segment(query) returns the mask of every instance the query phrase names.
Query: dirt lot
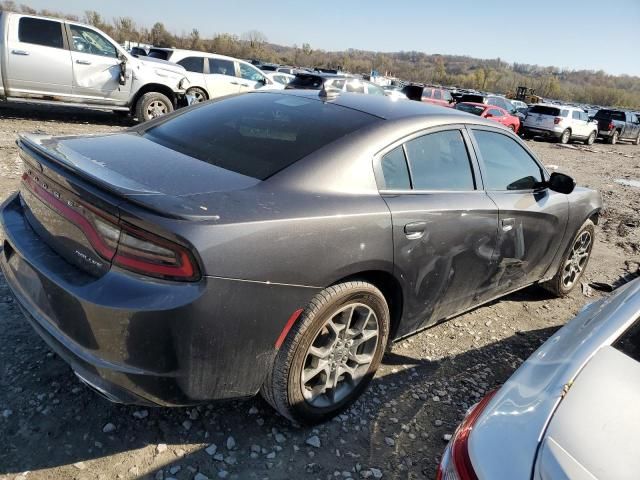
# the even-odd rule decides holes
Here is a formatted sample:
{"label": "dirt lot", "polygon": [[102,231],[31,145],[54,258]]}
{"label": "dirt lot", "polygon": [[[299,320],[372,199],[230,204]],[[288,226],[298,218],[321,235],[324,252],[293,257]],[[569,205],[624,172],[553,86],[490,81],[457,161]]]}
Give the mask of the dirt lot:
{"label": "dirt lot", "polygon": [[[0,276],[0,479],[124,479],[145,477],[154,479],[283,478],[434,478],[438,459],[445,445],[444,434],[451,433],[467,409],[487,391],[503,382],[525,358],[587,302],[602,294],[594,290],[588,298],[579,287],[567,299],[555,299],[536,286],[435,327],[395,345],[367,394],[352,409],[332,422],[313,429],[296,427],[276,415],[262,399],[181,409],[144,409],[110,404],[82,385],[63,361],[53,354],[23,319],[4,281]],[[640,179],[640,146],[595,144],[592,152],[562,148],[546,142],[532,141],[528,143],[544,162],[574,176],[580,184],[600,189],[607,205],[597,230],[597,241],[584,282],[612,282],[637,271],[640,260],[640,188],[621,185],[615,179]],[[128,123],[110,114],[0,107],[0,199],[17,189],[20,175],[15,140],[18,131],[40,131],[52,134],[83,134],[118,131]]]}

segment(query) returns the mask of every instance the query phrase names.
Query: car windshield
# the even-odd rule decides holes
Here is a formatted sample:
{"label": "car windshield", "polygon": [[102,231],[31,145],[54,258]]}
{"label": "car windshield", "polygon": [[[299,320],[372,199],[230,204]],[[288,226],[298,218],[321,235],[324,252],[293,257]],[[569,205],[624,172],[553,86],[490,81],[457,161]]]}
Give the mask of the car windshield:
{"label": "car windshield", "polygon": [[614,120],[625,121],[625,116],[624,112],[611,110],[600,110],[596,113],[595,118],[597,119],[610,120]]}
{"label": "car windshield", "polygon": [[529,113],[534,114],[538,114],[554,116],[560,116],[560,109],[555,107],[546,106],[540,105],[535,105],[529,109]]}
{"label": "car windshield", "polygon": [[473,105],[466,103],[461,103],[454,107],[458,110],[469,113],[479,116],[483,113],[484,109],[484,107],[476,106],[478,105]]}
{"label": "car windshield", "polygon": [[377,120],[374,116],[358,111],[308,98],[272,93],[255,93],[230,98],[191,109],[144,131],[143,136],[149,140],[202,161],[231,171],[262,180],[267,178],[320,148]]}

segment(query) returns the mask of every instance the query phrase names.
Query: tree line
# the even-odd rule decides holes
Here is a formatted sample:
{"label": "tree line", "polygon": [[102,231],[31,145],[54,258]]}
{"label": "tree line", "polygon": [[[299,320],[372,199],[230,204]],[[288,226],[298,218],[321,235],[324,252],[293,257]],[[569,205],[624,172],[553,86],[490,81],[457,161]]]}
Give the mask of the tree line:
{"label": "tree line", "polygon": [[216,34],[209,38],[203,38],[197,29],[177,34],[168,30],[162,22],[155,22],[151,28],[137,24],[130,17],[119,17],[109,20],[96,11],[86,11],[82,18],[64,13],[47,10],[36,10],[24,4],[19,5],[12,1],[1,1],[0,6],[2,10],[64,18],[89,24],[99,28],[121,44],[127,41],[153,45],[161,47],[171,47],[213,52],[238,58],[251,59],[303,67],[318,67],[339,68],[353,73],[368,74],[373,70],[407,81],[469,88],[498,93],[506,93],[521,85],[534,89],[539,96],[571,102],[640,109],[640,77],[625,75],[610,75],[601,70],[570,70],[519,63],[509,63],[498,59],[479,59],[466,56],[442,55],[411,51],[387,53],[349,49],[342,51],[328,51],[312,48],[307,42],[300,45],[285,46],[269,43],[267,37],[259,30],[252,30],[240,35],[225,33]]}

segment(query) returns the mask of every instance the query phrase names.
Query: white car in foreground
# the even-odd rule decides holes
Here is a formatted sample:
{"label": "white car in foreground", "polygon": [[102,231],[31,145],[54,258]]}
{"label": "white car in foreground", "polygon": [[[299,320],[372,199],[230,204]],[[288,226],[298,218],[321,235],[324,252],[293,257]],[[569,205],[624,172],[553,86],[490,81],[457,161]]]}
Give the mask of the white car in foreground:
{"label": "white car in foreground", "polygon": [[437,480],[530,480],[634,480],[640,477],[640,278],[619,289],[611,296],[586,306],[578,315],[537,350],[499,390],[491,393],[469,411],[446,448],[437,476]]}

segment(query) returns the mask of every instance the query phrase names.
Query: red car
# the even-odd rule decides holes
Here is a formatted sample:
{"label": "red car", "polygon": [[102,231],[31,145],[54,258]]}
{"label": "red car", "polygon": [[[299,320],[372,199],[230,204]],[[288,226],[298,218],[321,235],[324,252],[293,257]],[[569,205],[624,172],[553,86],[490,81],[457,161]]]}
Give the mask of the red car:
{"label": "red car", "polygon": [[425,87],[422,93],[421,101],[441,106],[448,107],[452,107],[453,99],[449,91],[441,88]]}
{"label": "red car", "polygon": [[515,133],[517,134],[520,128],[520,119],[501,108],[493,105],[489,105],[481,103],[461,102],[454,107],[459,110],[496,121],[509,128]]}

